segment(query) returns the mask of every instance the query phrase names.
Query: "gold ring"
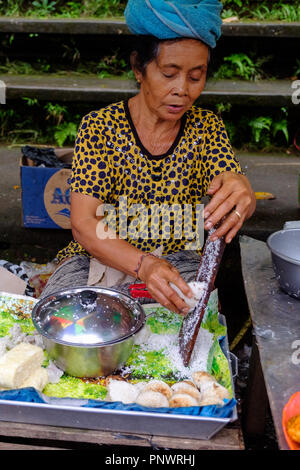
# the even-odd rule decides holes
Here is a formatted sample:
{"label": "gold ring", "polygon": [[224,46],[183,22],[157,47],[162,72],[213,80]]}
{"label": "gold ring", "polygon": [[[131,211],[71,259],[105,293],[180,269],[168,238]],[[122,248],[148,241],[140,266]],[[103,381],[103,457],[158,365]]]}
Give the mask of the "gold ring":
{"label": "gold ring", "polygon": [[236,210],[232,211],[239,217],[240,220],[242,217],[240,213]]}

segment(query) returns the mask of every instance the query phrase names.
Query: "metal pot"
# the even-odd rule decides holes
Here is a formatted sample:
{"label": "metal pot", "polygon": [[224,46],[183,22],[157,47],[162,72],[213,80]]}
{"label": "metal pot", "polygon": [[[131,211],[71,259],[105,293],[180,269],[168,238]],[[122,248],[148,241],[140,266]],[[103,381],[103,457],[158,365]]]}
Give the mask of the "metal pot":
{"label": "metal pot", "polygon": [[267,241],[267,244],[271,252],[273,266],[276,276],[276,278],[280,286],[286,293],[295,298],[300,299],[300,228],[294,229],[281,230],[270,235]]}
{"label": "metal pot", "polygon": [[79,287],[73,289],[58,291],[40,300],[32,310],[32,320],[35,327],[42,336],[45,347],[51,359],[63,370],[70,375],[78,377],[90,377],[105,376],[122,367],[131,354],[134,343],[134,335],[139,332],[145,323],[145,314],[142,306],[127,295],[113,289],[98,287]]}

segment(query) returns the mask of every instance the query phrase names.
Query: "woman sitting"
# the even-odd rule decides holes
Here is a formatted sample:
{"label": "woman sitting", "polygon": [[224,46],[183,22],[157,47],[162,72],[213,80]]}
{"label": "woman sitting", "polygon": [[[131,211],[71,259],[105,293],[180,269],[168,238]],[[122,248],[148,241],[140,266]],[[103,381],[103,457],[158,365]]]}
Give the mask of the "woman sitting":
{"label": "woman sitting", "polygon": [[[229,244],[244,222],[255,211],[255,197],[248,180],[243,174],[231,147],[222,119],[209,110],[194,105],[205,87],[210,51],[220,35],[220,5],[218,1],[203,2],[194,0],[166,2],[159,0],[129,0],[125,13],[129,27],[136,35],[136,49],[131,56],[132,69],[140,86],[138,94],[127,101],[122,101],[90,113],[83,118],[76,142],[71,183],[71,223],[74,240],[56,256],[60,264],[49,280],[42,297],[59,289],[85,285],[100,285],[108,287],[127,285],[137,278],[144,282],[153,299],[169,309],[184,314],[188,309],[186,304],[170,286],[171,281],[186,295],[191,295],[187,282],[194,279],[199,263],[199,231],[201,224],[196,212],[204,196],[209,195],[211,199],[204,211],[205,228],[210,229],[226,215],[225,220],[213,234],[214,239],[223,236]],[[116,235],[109,238],[104,225],[115,226]],[[105,220],[105,209],[115,208]],[[165,213],[161,208],[172,207],[172,211]],[[187,222],[188,207],[192,216]]]}

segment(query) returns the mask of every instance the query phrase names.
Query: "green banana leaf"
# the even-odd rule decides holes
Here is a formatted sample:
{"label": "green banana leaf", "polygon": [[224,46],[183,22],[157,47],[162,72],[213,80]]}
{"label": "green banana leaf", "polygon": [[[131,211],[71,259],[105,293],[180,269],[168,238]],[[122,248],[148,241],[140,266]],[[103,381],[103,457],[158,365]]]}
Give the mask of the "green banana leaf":
{"label": "green banana leaf", "polygon": [[[151,379],[163,379],[170,383],[175,382],[177,378],[176,371],[163,349],[155,350],[144,350],[140,345],[136,344],[130,357],[120,372],[125,376],[129,377],[133,382]],[[212,334],[212,344],[209,351],[206,370],[214,376],[216,380],[232,392],[230,371],[227,359],[220,346],[220,339],[226,335],[226,327],[219,322],[217,289],[211,294],[201,327]],[[0,294],[0,337],[6,336],[15,324],[19,324],[22,331],[30,335],[34,333],[35,329],[31,320],[31,311],[36,301],[32,299],[21,299],[13,296]],[[104,399],[106,395],[105,380],[100,378],[90,380],[77,378],[64,374],[57,384],[48,384],[43,391],[46,395],[56,397],[68,397],[79,398]],[[146,314],[155,313],[147,318],[146,325],[152,335],[178,335],[184,317],[171,312],[156,304],[144,306]]]}

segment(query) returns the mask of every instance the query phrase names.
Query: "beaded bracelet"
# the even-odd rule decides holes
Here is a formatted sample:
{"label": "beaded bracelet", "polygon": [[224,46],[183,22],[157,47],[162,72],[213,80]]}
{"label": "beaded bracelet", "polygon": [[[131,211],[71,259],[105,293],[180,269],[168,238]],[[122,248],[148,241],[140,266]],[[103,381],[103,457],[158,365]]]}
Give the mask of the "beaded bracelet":
{"label": "beaded bracelet", "polygon": [[146,253],[141,255],[138,263],[136,269],[134,269],[134,271],[136,274],[136,279],[138,279],[138,273],[141,266],[142,262],[145,257],[150,256],[157,257],[157,256],[151,253]]}

